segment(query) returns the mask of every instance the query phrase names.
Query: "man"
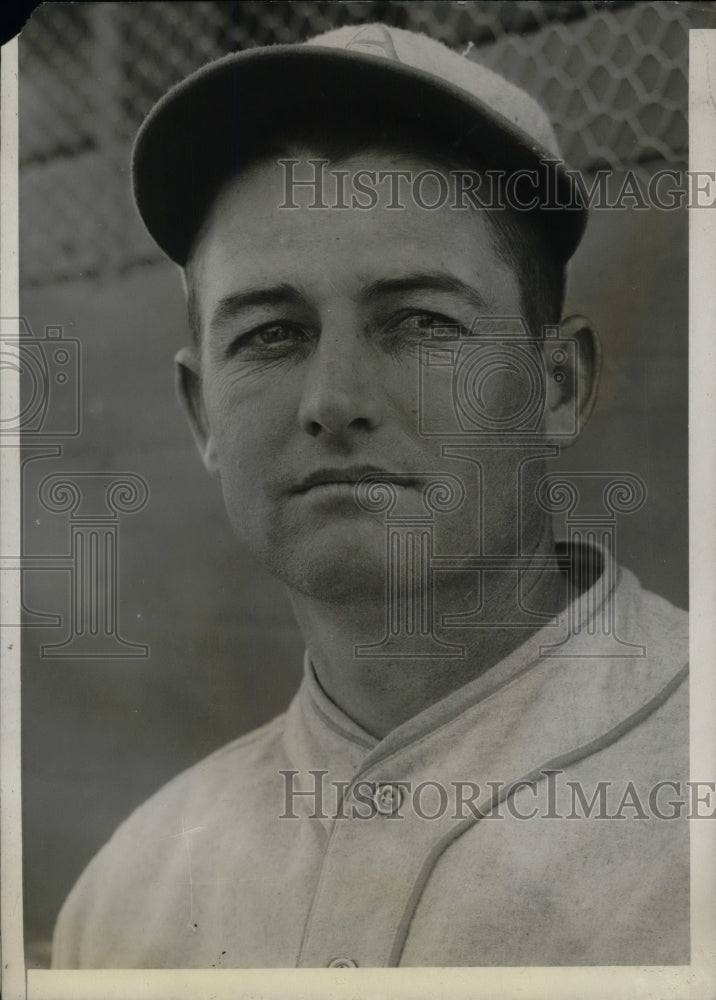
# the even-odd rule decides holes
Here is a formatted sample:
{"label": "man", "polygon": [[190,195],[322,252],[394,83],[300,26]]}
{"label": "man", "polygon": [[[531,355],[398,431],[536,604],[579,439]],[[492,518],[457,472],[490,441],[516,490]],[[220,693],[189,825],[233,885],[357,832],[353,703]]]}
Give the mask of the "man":
{"label": "man", "polygon": [[[254,556],[287,586],[306,644],[305,679],[288,712],[180,775],[127,820],[82,876],[62,911],[55,936],[54,967],[206,967],[442,965],[659,964],[688,962],[688,847],[682,809],[666,808],[663,791],[682,789],[687,767],[685,615],[614,567],[603,534],[587,527],[581,543],[555,544],[549,512],[560,504],[547,461],[574,439],[594,400],[599,353],[585,318],[561,319],[565,265],[581,238],[586,215],[565,174],[551,127],[538,105],[507,82],[425,37],[372,24],[333,31],[304,45],[252,50],[207,66],[169,93],[150,114],[137,140],[134,163],[136,201],[153,238],[184,271],[194,341],[177,354],[177,386],[204,464],[219,476],[231,524]],[[502,177],[506,203],[485,188]]]}

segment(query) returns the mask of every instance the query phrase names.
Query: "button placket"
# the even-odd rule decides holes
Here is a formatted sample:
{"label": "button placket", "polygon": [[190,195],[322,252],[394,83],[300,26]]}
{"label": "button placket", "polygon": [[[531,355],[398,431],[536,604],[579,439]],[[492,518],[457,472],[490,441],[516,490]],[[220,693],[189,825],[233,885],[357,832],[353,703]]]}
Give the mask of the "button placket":
{"label": "button placket", "polygon": [[[322,871],[298,962],[299,967],[319,967],[340,968],[387,965],[389,961],[396,931],[424,861],[441,832],[442,823],[418,822],[412,814],[399,811],[406,802],[410,781],[383,781],[365,774],[346,793],[342,808],[343,818],[334,823],[323,863]],[[404,853],[406,835],[414,846],[408,859]]]}

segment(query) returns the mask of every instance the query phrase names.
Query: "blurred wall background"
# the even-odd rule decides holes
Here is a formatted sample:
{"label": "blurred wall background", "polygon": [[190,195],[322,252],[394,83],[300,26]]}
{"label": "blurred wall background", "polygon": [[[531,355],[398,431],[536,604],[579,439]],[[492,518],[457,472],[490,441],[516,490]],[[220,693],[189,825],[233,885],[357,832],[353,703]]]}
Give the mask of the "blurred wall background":
{"label": "blurred wall background", "polygon": [[[688,27],[716,26],[714,11],[707,3],[479,2],[48,3],[37,10],[20,39],[21,233],[22,310],[33,345],[27,357],[43,355],[51,400],[46,410],[30,413],[25,439],[23,547],[32,567],[24,573],[26,617],[23,654],[25,918],[29,965],[45,964],[56,910],[83,867],[126,814],[173,774],[284,708],[300,678],[302,647],[282,589],[253,563],[229,533],[217,482],[206,477],[174,399],[171,358],[187,332],[179,274],[162,260],[139,223],[129,194],[128,160],[132,137],[144,113],[168,86],[211,57],[261,43],[299,40],[333,26],[377,20],[429,33],[523,85],[551,112],[568,161],[591,177],[599,168],[635,169],[644,181],[664,166],[683,171],[687,162]],[[594,319],[606,352],[603,386],[596,412],[579,443],[559,460],[561,469],[637,472],[648,485],[645,507],[619,524],[619,557],[645,584],[683,607],[687,602],[687,212],[650,210],[596,211],[570,274],[568,306]],[[125,641],[149,646],[149,656],[92,657],[55,649],[67,637],[72,595],[69,559],[72,517],[41,502],[41,485],[48,475],[109,472],[140,475],[149,487],[147,505],[116,520],[118,628]],[[58,335],[71,346],[58,357]],[[23,375],[30,396],[38,385]]]}

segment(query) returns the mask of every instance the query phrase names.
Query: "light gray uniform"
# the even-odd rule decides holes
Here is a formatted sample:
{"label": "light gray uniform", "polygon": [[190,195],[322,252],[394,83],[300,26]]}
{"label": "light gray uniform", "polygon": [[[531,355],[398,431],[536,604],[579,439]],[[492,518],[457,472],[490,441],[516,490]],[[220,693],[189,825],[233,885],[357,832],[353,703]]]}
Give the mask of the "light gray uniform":
{"label": "light gray uniform", "polygon": [[[308,662],[303,685],[286,713],[178,776],[130,817],[88,867],[63,908],[55,934],[54,967],[324,967],[332,963],[364,965],[683,964],[689,961],[688,834],[685,820],[643,816],[622,803],[629,781],[643,806],[658,781],[685,782],[688,775],[687,615],[641,587],[631,572],[620,569],[612,595],[620,639],[646,646],[646,657],[613,658],[599,655],[607,640],[583,627],[559,657],[540,655],[540,648],[559,639],[560,628],[546,627],[483,676],[443,699],[378,741],[349,720],[323,693]],[[368,820],[350,811],[368,812],[347,789],[341,803],[345,818],[335,818],[339,803],[331,782],[355,783],[359,778],[398,787],[381,793],[380,809]],[[524,778],[536,779],[536,785],[522,784],[491,818],[476,819],[466,805],[470,780],[480,786],[483,805],[495,790]],[[603,781],[609,782],[607,812],[569,820],[574,794],[567,781],[578,782],[589,800]],[[287,788],[310,790],[319,782],[325,798],[295,795],[287,802]],[[433,784],[414,794],[421,782],[441,782],[449,798],[446,804]],[[600,622],[598,581],[587,595]],[[658,797],[658,809],[667,816],[669,789]]]}

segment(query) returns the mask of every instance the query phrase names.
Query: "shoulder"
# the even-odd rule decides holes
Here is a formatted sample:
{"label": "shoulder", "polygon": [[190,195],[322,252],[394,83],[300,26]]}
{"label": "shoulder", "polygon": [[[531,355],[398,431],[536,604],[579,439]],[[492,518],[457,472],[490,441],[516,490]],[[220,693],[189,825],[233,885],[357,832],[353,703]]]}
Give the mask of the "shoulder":
{"label": "shoulder", "polygon": [[119,828],[110,842],[141,831],[142,835],[150,831],[165,834],[177,816],[182,815],[187,822],[198,812],[206,819],[207,815],[219,810],[222,804],[233,795],[246,793],[260,782],[262,774],[278,762],[282,752],[282,739],[285,717],[283,713],[263,726],[227,744],[174,777],[136,810]]}
{"label": "shoulder", "polygon": [[612,634],[600,637],[598,643],[606,643],[606,655],[600,672],[595,659],[593,677],[583,682],[591,695],[590,712],[604,717],[604,733],[590,748],[579,768],[603,770],[606,777],[633,778],[644,788],[665,780],[685,781],[688,776],[689,744],[689,614],[659,595],[644,588],[630,570],[619,567],[612,618],[602,619],[613,626]]}
{"label": "shoulder", "polygon": [[682,664],[687,663],[689,648],[689,613],[642,586],[630,569],[620,568],[617,593],[621,595],[616,614],[622,619],[626,630],[634,634],[641,634],[647,642],[646,656],[660,658],[665,657]]}
{"label": "shoulder", "polygon": [[[257,816],[277,807],[272,800],[276,773],[285,763],[282,739],[285,715],[280,715],[264,726],[229,743],[175,777],[133,812],[118,828],[109,841],[89,863],[69,895],[58,917],[53,944],[53,967],[77,967],[90,964],[89,955],[97,955],[97,940],[142,917],[142,901],[150,886],[155,900],[168,893],[179,879],[184,884],[187,843],[201,842],[204,857],[217,857],[226,848],[227,836],[245,814]],[[93,957],[92,965],[112,964]],[[171,899],[164,901],[171,908]]]}
{"label": "shoulder", "polygon": [[643,685],[648,696],[642,709],[637,712],[637,724],[631,733],[631,739],[643,744],[646,763],[651,754],[653,764],[662,765],[665,753],[669,757],[677,747],[682,755],[688,747],[688,706],[689,614],[659,595],[644,588],[630,570],[620,569],[620,588],[625,597],[617,609],[617,635],[634,645],[632,652],[641,651],[641,655],[614,660],[613,675],[620,674],[625,684],[631,676],[637,686]]}

